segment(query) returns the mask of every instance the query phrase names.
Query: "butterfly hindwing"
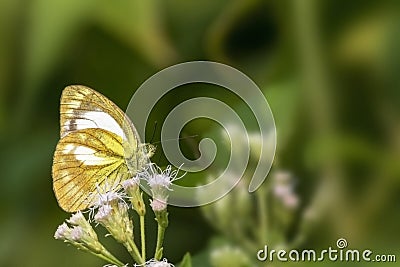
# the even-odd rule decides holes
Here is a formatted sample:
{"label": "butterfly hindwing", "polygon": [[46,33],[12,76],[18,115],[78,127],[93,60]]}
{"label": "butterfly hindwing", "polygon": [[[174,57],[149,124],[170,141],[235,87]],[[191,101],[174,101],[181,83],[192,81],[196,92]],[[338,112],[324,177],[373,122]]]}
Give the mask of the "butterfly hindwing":
{"label": "butterfly hindwing", "polygon": [[99,128],[90,128],[76,131],[70,133],[61,139],[57,146],[54,156],[53,167],[52,171],[53,177],[53,188],[60,206],[67,211],[74,211],[83,209],[89,206],[92,201],[93,193],[100,188],[109,187],[115,187],[118,183],[129,175],[129,171],[125,163],[121,137],[109,131]]}

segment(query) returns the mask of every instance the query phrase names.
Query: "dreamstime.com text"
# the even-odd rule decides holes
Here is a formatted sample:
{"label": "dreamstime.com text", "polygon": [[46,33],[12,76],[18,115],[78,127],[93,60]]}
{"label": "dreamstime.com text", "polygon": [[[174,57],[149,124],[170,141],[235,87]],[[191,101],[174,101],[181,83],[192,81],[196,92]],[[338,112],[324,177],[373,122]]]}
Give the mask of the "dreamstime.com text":
{"label": "dreamstime.com text", "polygon": [[298,250],[293,249],[288,251],[282,249],[278,250],[272,249],[270,251],[267,245],[262,249],[257,252],[257,259],[260,261],[267,261],[271,262],[276,261],[287,262],[285,261],[300,262],[317,262],[328,261],[337,262],[335,261],[344,262],[396,262],[396,255],[392,254],[375,254],[369,249],[362,250],[354,249],[347,249],[348,244],[346,239],[341,238],[336,241],[336,248],[329,247],[318,252],[312,249]]}

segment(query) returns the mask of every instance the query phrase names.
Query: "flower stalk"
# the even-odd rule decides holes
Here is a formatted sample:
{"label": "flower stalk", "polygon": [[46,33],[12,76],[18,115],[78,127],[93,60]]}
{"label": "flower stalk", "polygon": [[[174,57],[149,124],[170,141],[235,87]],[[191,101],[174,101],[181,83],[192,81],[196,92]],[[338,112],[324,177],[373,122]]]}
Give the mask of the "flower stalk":
{"label": "flower stalk", "polygon": [[81,212],[77,212],[71,216],[71,218],[67,221],[72,227],[68,226],[66,222],[60,225],[54,235],[55,239],[61,240],[72,245],[80,250],[88,252],[110,263],[119,266],[125,265],[114,256],[100,243],[94,230],[87,220],[85,218]]}
{"label": "flower stalk", "polygon": [[168,213],[166,209],[165,209],[161,211],[154,211],[155,215],[156,215],[156,219],[158,226],[157,235],[157,239],[155,253],[154,258],[159,261],[162,257],[163,253],[163,244],[165,233],[165,231],[168,226]]}
{"label": "flower stalk", "polygon": [[144,215],[140,215],[140,221],[141,239],[141,255],[143,259],[146,259],[146,249],[145,232],[145,217]]}
{"label": "flower stalk", "polygon": [[140,181],[138,177],[134,177],[136,178],[129,179],[121,183],[130,200],[132,207],[139,216],[140,225],[141,245],[141,258],[146,260],[146,252],[145,229],[145,219],[146,209],[145,204],[143,200],[143,192],[140,191]]}

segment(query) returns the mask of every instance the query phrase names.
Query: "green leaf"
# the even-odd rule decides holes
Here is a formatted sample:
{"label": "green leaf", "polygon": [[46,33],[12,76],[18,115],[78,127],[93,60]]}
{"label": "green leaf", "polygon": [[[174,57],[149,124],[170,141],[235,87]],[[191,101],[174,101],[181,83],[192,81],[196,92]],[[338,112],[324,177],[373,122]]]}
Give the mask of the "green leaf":
{"label": "green leaf", "polygon": [[183,258],[179,266],[180,267],[192,267],[192,263],[190,253],[186,253]]}

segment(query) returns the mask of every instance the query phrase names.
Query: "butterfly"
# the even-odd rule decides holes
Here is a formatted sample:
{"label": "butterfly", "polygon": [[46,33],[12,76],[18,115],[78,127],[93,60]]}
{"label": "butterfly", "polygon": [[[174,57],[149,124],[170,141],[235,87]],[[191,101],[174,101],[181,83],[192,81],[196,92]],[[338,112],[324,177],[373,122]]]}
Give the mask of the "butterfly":
{"label": "butterfly", "polygon": [[150,158],[154,153],[154,146],[147,144],[142,144],[136,129],[131,121],[119,107],[106,97],[98,92],[88,87],[80,85],[73,85],[65,88],[62,93],[60,107],[60,139],[55,150],[52,167],[53,189],[59,205],[64,211],[71,212],[86,209],[92,205],[96,197],[96,192],[102,193],[110,188],[118,188],[121,181],[131,178],[150,163]]}

